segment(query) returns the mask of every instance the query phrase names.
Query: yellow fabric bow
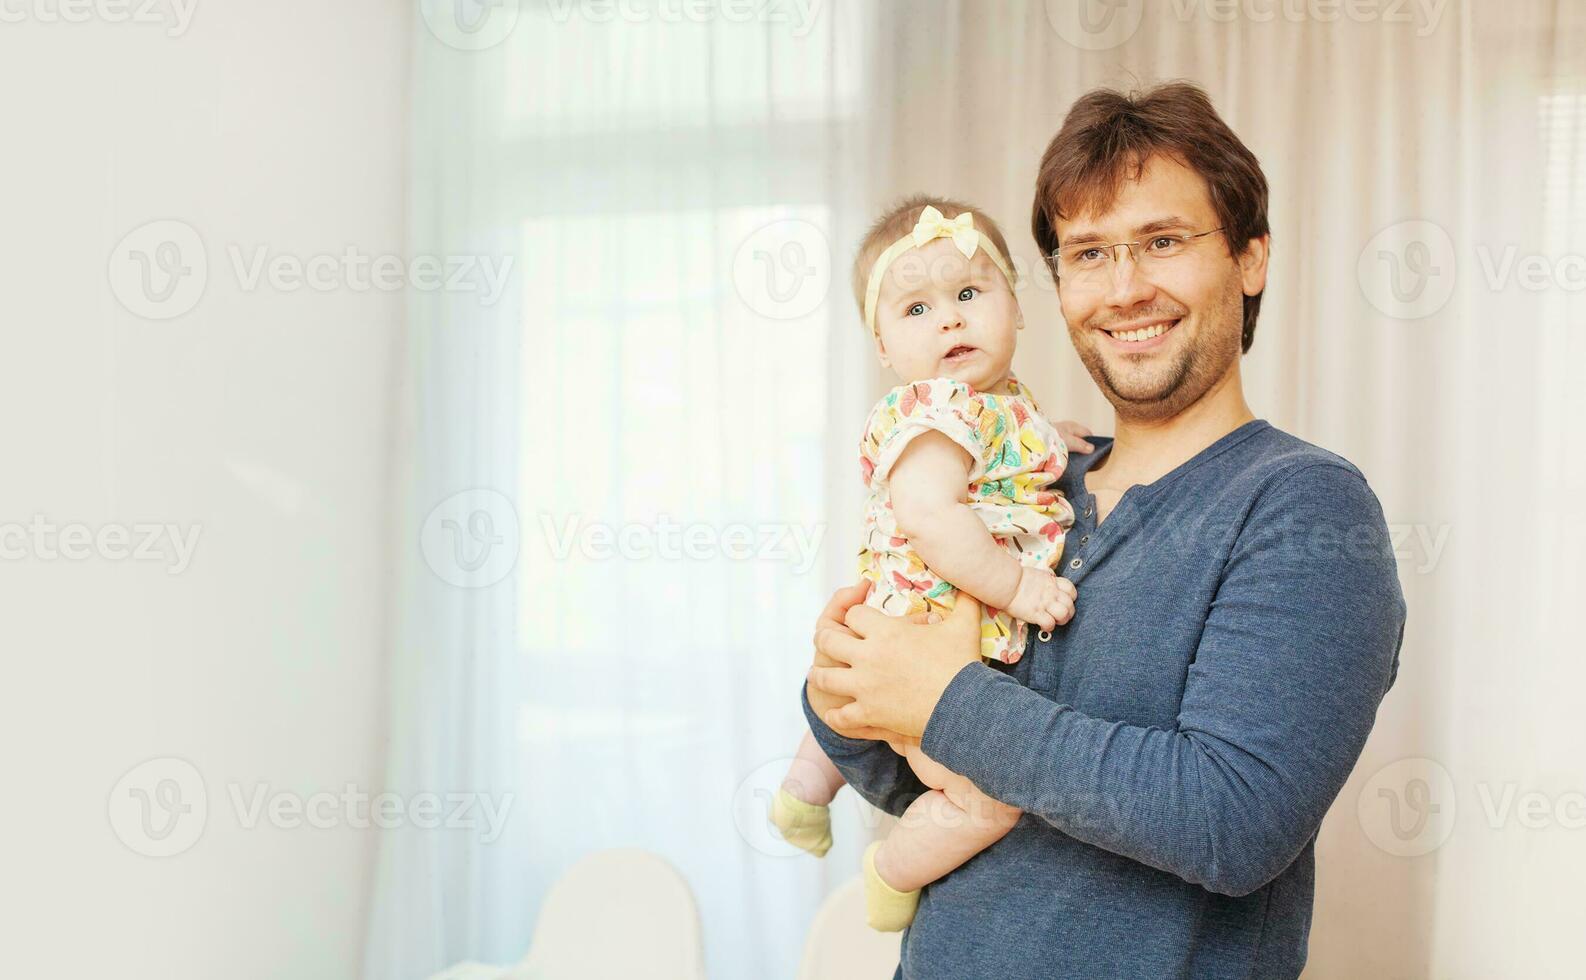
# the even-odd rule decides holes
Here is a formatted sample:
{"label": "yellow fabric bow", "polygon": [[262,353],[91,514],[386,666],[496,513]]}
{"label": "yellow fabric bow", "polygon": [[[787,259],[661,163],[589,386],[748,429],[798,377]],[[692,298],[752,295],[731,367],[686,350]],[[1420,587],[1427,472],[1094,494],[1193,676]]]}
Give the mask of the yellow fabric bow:
{"label": "yellow fabric bow", "polygon": [[865,324],[875,333],[877,329],[875,315],[883,275],[892,261],[908,250],[919,247],[939,237],[948,237],[967,258],[973,258],[979,246],[984,246],[985,253],[1001,273],[1011,289],[1017,284],[1016,276],[996,244],[983,233],[974,228],[972,213],[967,210],[950,221],[936,208],[928,204],[922,211],[913,229],[888,247],[876,258],[869,275],[862,309]]}
{"label": "yellow fabric bow", "polygon": [[939,237],[951,238],[954,244],[966,258],[972,258],[979,244],[979,235],[973,225],[973,214],[966,210],[950,221],[934,206],[926,205],[911,232],[913,247],[919,247]]}

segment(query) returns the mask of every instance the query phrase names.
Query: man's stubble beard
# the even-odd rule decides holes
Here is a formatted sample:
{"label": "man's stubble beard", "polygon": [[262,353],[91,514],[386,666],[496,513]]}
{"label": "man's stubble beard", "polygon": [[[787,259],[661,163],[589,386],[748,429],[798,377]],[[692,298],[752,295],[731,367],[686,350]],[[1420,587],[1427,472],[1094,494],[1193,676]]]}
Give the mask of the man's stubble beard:
{"label": "man's stubble beard", "polygon": [[[1073,337],[1075,349],[1093,379],[1121,419],[1134,422],[1153,422],[1174,417],[1201,399],[1226,376],[1240,356],[1243,313],[1243,293],[1236,279],[1231,285],[1232,296],[1225,295],[1219,309],[1206,311],[1213,320],[1204,320],[1196,335],[1183,345],[1172,361],[1142,380],[1132,382],[1115,376],[1100,349],[1103,342],[1090,327],[1080,328],[1090,343],[1080,343],[1078,337]],[[1186,324],[1181,321],[1177,329],[1184,329]],[[1231,314],[1232,324],[1224,322]]]}

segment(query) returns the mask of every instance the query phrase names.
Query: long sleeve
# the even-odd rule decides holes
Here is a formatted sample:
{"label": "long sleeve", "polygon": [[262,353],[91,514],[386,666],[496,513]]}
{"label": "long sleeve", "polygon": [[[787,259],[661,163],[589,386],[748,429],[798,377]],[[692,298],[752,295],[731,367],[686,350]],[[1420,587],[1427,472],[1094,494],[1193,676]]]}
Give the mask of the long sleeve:
{"label": "long sleeve", "polygon": [[1396,676],[1405,610],[1384,518],[1375,497],[1356,471],[1320,463],[1299,469],[1260,493],[1232,545],[1187,677],[1175,731],[1089,717],[980,664],[969,664],[954,677],[930,717],[921,744],[927,755],[971,779],[991,796],[1027,810],[1074,838],[1163,870],[1218,893],[1241,896],[1262,887],[1288,867],[1314,835],[1359,757],[1380,702]]}
{"label": "long sleeve", "polygon": [[806,685],[801,688],[801,702],[811,730],[818,744],[858,794],[876,807],[899,817],[914,799],[928,790],[902,757],[896,754],[885,741],[851,739],[838,734],[816,715],[808,699],[808,690]]}

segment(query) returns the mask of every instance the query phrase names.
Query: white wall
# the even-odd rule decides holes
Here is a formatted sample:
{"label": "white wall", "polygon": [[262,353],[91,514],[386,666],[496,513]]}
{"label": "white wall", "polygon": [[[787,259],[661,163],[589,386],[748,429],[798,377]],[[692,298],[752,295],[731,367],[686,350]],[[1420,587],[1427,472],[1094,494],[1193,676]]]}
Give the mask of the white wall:
{"label": "white wall", "polygon": [[[241,826],[227,784],[243,792],[379,791],[389,418],[404,303],[400,291],[246,289],[233,270],[228,246],[294,256],[402,253],[409,13],[398,0],[199,2],[183,31],[168,0],[154,4],[165,23],[108,23],[118,6],[89,0],[86,23],[55,20],[58,0],[8,0],[0,13],[0,559],[0,618],[5,654],[0,713],[6,787],[0,835],[6,854],[0,976],[347,978],[358,972],[374,839],[322,804],[331,829]],[[107,261],[125,233],[155,219],[179,219],[199,233],[208,262],[207,289],[190,313],[159,323],[130,314],[110,288]],[[117,828],[141,842],[136,797],[111,791],[132,766],[163,756],[188,760],[204,782],[209,814],[197,843],[174,857],[145,857],[122,843]],[[200,530],[191,565],[174,575],[166,562],[116,559],[116,541],[87,558],[52,557],[13,527],[37,517],[61,525],[171,523]]]}

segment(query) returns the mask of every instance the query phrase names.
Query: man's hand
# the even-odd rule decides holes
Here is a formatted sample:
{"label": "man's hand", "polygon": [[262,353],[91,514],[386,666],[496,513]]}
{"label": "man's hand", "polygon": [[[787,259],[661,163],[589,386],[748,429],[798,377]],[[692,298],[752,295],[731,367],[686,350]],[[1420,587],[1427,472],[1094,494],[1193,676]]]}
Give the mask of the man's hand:
{"label": "man's hand", "polygon": [[[822,653],[818,647],[819,639],[822,633],[829,630],[853,636],[843,620],[850,608],[863,603],[871,587],[869,580],[862,580],[858,585],[837,590],[819,617],[815,633],[817,646],[811,671],[807,676],[807,681],[813,681],[814,670],[824,667],[841,667],[842,663]],[[890,741],[899,737],[897,732],[872,726],[834,726],[830,719],[835,710],[851,702],[852,698],[835,695],[811,683],[807,683],[807,692],[812,710],[840,735],[848,738]]]}
{"label": "man's hand", "polygon": [[[981,607],[970,595],[960,592],[949,618],[935,625],[891,617],[861,604],[867,586],[836,592],[816,631],[817,664],[808,675],[811,705],[825,722],[840,733],[885,729],[897,735],[919,738],[948,683],[966,664],[979,662]],[[816,691],[832,696],[817,704]]]}

